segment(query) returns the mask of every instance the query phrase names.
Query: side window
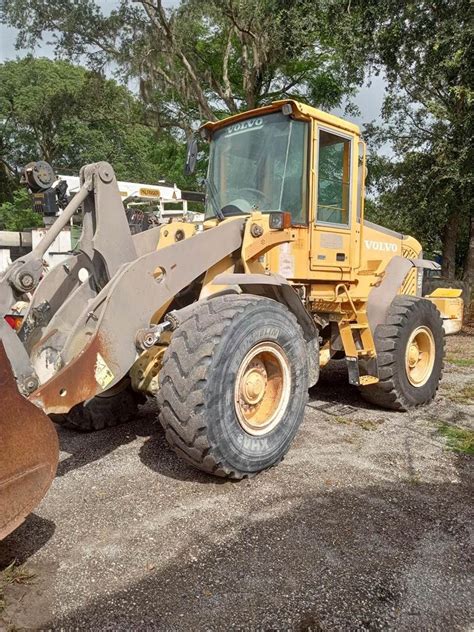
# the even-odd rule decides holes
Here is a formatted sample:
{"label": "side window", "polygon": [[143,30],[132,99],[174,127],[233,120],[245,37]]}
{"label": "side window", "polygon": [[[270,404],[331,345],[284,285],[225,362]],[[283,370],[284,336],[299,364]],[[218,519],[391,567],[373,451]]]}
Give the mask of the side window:
{"label": "side window", "polygon": [[308,184],[307,157],[308,151],[308,133],[309,125],[302,121],[292,120],[290,124],[290,131],[285,160],[284,177],[282,181],[283,185],[279,208],[291,212],[293,224],[307,224]]}
{"label": "side window", "polygon": [[349,225],[349,207],[351,152],[351,140],[323,130],[319,130],[318,179],[317,221],[345,225]]}

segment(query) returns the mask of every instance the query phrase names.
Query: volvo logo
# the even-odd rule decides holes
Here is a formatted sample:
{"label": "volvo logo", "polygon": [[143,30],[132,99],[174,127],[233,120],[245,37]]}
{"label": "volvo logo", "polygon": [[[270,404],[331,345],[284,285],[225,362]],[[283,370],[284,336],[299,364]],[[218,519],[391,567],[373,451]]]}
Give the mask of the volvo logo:
{"label": "volvo logo", "polygon": [[237,123],[232,125],[227,128],[226,136],[230,136],[249,131],[252,129],[262,127],[263,123],[262,117],[248,119]]}
{"label": "volvo logo", "polygon": [[398,248],[397,244],[388,242],[382,242],[371,240],[364,240],[366,248],[369,250],[373,250],[389,252],[397,252]]}

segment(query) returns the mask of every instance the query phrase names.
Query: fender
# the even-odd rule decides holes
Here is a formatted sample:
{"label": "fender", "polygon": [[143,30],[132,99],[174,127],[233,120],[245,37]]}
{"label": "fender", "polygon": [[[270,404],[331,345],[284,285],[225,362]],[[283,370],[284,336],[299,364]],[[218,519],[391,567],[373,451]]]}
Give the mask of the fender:
{"label": "fender", "polygon": [[373,288],[369,294],[367,304],[367,316],[372,334],[374,334],[377,326],[386,322],[387,315],[391,304],[403,283],[407,275],[412,268],[439,269],[440,265],[432,261],[420,259],[410,259],[399,256],[395,256],[389,262],[384,271],[383,278],[379,286]]}
{"label": "fender", "polygon": [[213,279],[212,284],[221,285],[240,286],[243,292],[257,295],[266,296],[285,304],[292,313],[294,313],[302,329],[306,340],[311,340],[318,334],[318,330],[312,317],[303,304],[299,296],[286,278],[278,274],[267,274],[223,273],[218,275]]}

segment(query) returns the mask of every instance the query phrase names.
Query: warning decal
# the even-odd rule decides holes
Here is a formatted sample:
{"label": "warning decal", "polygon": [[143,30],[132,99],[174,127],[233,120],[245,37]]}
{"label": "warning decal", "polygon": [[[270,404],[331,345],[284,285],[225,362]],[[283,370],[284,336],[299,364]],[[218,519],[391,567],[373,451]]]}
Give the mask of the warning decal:
{"label": "warning decal", "polygon": [[280,246],[279,253],[279,273],[286,278],[294,278],[294,257],[291,253],[291,247],[289,243],[284,243]]}
{"label": "warning decal", "polygon": [[97,383],[104,389],[111,383],[114,378],[114,375],[103,358],[100,353],[97,353],[97,358],[95,368],[95,378]]}

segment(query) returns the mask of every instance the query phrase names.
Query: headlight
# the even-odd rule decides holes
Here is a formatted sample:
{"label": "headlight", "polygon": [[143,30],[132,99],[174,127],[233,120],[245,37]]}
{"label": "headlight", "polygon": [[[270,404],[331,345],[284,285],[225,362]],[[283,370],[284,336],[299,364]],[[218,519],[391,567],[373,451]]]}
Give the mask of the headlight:
{"label": "headlight", "polygon": [[269,214],[269,225],[270,229],[281,230],[286,229],[291,227],[292,219],[290,213],[286,212],[274,212]]}

